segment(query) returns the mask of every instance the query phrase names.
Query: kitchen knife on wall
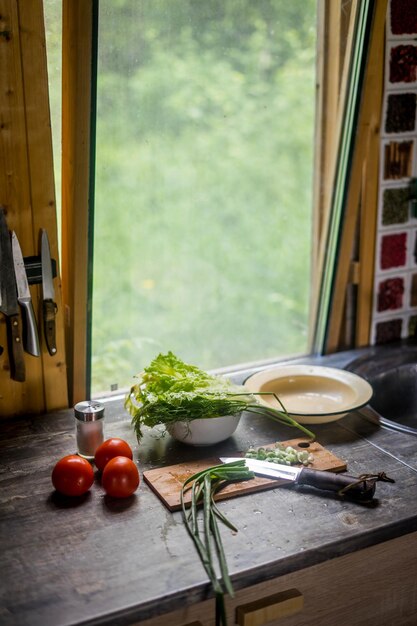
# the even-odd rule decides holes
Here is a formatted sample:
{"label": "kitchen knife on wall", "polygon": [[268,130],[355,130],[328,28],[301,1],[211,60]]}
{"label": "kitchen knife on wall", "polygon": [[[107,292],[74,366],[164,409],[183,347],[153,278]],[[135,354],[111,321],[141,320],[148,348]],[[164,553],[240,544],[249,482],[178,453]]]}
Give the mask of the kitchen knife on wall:
{"label": "kitchen knife on wall", "polygon": [[17,288],[17,296],[18,302],[21,307],[23,323],[23,344],[25,351],[34,356],[40,356],[40,351],[37,327],[32,302],[31,294],[29,288],[24,261],[20,245],[16,234],[13,230],[11,240],[15,275]]}
{"label": "kitchen knife on wall", "polygon": [[[2,300],[1,291],[1,281],[0,283],[0,311],[1,309]],[[1,347],[0,345],[0,355],[2,354],[4,350],[2,345]],[[0,256],[0,263],[1,261],[1,254]],[[1,265],[0,267],[0,273],[1,271]]]}
{"label": "kitchen knife on wall", "polygon": [[48,236],[45,229],[43,229],[41,239],[41,255],[42,277],[43,301],[43,311],[44,333],[48,351],[51,356],[55,355],[57,351],[56,344],[55,319],[57,306],[54,300],[55,295],[53,283],[53,279],[52,266]]}
{"label": "kitchen knife on wall", "polygon": [[[307,467],[288,466],[255,459],[245,458],[245,463],[248,468],[256,474],[259,475],[295,483],[299,485],[308,485],[324,491],[331,491],[355,500],[365,502],[371,501],[375,492],[375,480],[369,479],[362,479],[344,474],[337,474],[333,472],[312,469]],[[220,458],[221,463],[228,463],[240,460],[243,458]]]}
{"label": "kitchen knife on wall", "polygon": [[25,381],[25,366],[21,333],[21,324],[17,296],[16,281],[13,263],[12,248],[9,232],[5,217],[4,210],[0,207],[0,279],[1,301],[0,310],[6,317],[8,347],[8,351],[10,368],[10,375],[13,380],[20,382]]}

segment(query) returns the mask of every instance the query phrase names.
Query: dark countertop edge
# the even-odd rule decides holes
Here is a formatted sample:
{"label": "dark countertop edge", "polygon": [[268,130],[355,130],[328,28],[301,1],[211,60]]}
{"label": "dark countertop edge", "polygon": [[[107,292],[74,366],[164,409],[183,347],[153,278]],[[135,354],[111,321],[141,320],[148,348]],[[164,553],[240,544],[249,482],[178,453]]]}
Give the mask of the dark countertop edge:
{"label": "dark countertop edge", "polygon": [[[244,572],[238,583],[232,576],[232,581],[236,590],[262,582],[289,574],[344,556],[369,548],[393,539],[399,538],[417,531],[417,517],[413,516],[380,528],[350,536],[343,541],[339,540],[327,544],[320,548],[314,548],[297,553],[281,562],[272,563]],[[265,576],[265,567],[268,567],[268,574]]]}
{"label": "dark countertop edge", "polygon": [[[382,526],[376,530],[369,531],[348,537],[343,541],[339,540],[321,547],[303,551],[276,562],[273,561],[231,576],[232,583],[235,591],[249,587],[317,565],[412,533],[417,531],[417,517],[411,517],[386,526]],[[214,599],[211,584],[208,580],[207,583],[185,588],[174,594],[125,608],[112,613],[107,613],[85,621],[76,621],[77,626],[128,626],[133,623],[163,615],[206,600]]]}

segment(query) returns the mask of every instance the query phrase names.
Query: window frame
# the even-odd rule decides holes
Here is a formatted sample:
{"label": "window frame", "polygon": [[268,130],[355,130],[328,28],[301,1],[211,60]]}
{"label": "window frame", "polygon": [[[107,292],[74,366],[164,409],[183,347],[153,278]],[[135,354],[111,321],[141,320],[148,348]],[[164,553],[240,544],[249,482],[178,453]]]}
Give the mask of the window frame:
{"label": "window frame", "polygon": [[[91,183],[94,166],[94,126],[92,113],[95,109],[95,92],[91,88],[97,60],[94,44],[94,17],[98,7],[98,0],[63,0],[63,80],[62,115],[63,119],[62,190],[62,275],[63,295],[66,311],[66,335],[68,382],[70,404],[86,398],[90,392],[90,346],[92,251],[88,236],[93,223],[93,188]],[[332,192],[343,117],[343,101],[348,80],[348,61],[351,53],[352,37],[359,0],[318,0],[318,39],[314,187],[312,268],[317,268],[313,275],[311,328],[314,332],[320,311],[320,289],[325,261],[325,246],[332,206]],[[344,344],[340,339],[344,326],[343,311],[351,258],[338,258],[336,271],[339,277],[338,293],[342,306],[336,305],[336,312],[328,311],[328,326],[330,332],[320,350],[324,352],[336,351]],[[376,39],[383,40],[382,14],[385,22],[386,0],[379,4]],[[362,187],[356,176],[351,204],[357,206]],[[359,160],[363,157],[363,150],[369,148],[369,139],[367,134],[365,144],[361,141]],[[311,350],[318,349],[313,331],[310,336]],[[374,70],[380,63],[371,49]],[[350,229],[345,248],[353,243]],[[376,106],[368,102],[368,109],[372,109],[374,121]],[[374,157],[377,152],[372,144]]]}

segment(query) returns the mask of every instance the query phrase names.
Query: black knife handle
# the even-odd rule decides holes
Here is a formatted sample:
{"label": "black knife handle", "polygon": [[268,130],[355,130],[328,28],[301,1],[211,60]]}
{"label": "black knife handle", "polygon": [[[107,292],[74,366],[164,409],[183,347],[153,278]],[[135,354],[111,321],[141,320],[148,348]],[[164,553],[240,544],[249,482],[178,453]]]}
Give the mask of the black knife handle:
{"label": "black knife handle", "polygon": [[57,309],[56,303],[52,300],[43,300],[43,309],[44,331],[46,343],[48,351],[51,356],[55,355],[57,351],[56,345],[55,324],[55,317]]}
{"label": "black knife handle", "polygon": [[13,380],[20,382],[25,382],[25,366],[23,349],[21,327],[20,319],[18,314],[6,316],[8,346],[10,370],[10,375]]}
{"label": "black knife handle", "polygon": [[308,485],[323,490],[336,492],[350,499],[364,501],[368,501],[372,500],[375,490],[375,480],[362,479],[344,474],[337,474],[333,472],[323,471],[307,468],[303,468],[300,473],[297,480],[298,484]]}

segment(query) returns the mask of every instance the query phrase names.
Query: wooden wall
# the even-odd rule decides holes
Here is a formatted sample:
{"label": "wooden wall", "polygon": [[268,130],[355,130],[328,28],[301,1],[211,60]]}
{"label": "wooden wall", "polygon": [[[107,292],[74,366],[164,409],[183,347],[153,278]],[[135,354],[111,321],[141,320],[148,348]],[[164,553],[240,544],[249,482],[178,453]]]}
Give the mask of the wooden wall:
{"label": "wooden wall", "polygon": [[51,357],[46,348],[42,331],[41,314],[41,286],[31,285],[31,292],[41,340],[41,357],[35,357],[25,353],[26,378],[24,382],[11,381],[7,346],[5,316],[0,313],[0,345],[6,347],[0,357],[0,418],[25,413],[38,413],[68,406],[64,333],[64,319],[61,292],[52,147],[42,0],[0,0],[0,205],[4,208],[9,230],[15,230],[20,242],[24,257],[40,255],[40,230],[47,229],[52,257],[57,263],[58,277],[54,280],[55,297],[58,307],[56,319],[57,339],[57,354]]}

